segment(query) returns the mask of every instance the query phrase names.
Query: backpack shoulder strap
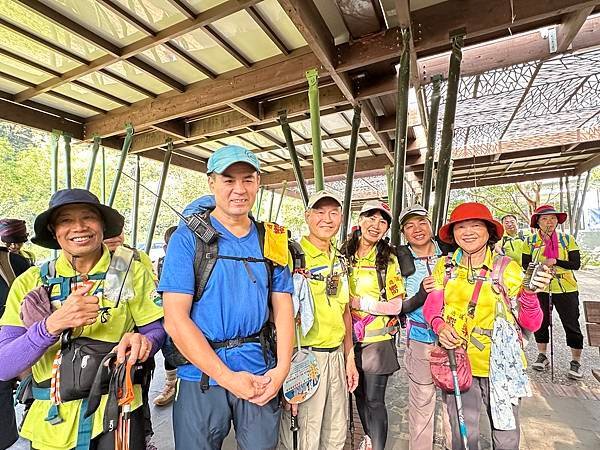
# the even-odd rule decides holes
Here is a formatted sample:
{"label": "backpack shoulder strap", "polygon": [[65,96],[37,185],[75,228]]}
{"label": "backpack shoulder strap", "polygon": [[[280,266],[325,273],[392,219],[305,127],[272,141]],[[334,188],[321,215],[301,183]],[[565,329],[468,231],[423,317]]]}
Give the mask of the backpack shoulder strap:
{"label": "backpack shoulder strap", "polygon": [[8,287],[10,287],[16,278],[14,270],[10,262],[10,256],[8,251],[2,251],[0,254],[0,275],[5,281]]}
{"label": "backpack shoulder strap", "polygon": [[218,239],[211,244],[207,244],[194,234],[196,244],[195,247],[194,268],[195,280],[195,292],[193,301],[199,301],[204,291],[204,290],[216,263],[218,254]]}
{"label": "backpack shoulder strap", "polygon": [[376,268],[377,277],[378,285],[380,296],[383,300],[387,300],[386,284],[387,266],[388,268],[387,264],[386,267],[382,268]]}
{"label": "backpack shoulder strap", "polygon": [[445,262],[444,264],[445,268],[445,272],[443,284],[444,288],[445,288],[452,275],[454,269],[454,265],[452,262],[453,253],[448,253],[445,257]]}
{"label": "backpack shoulder strap", "polygon": [[558,235],[561,246],[568,252],[568,246],[570,242],[570,235],[560,232],[558,232]]}

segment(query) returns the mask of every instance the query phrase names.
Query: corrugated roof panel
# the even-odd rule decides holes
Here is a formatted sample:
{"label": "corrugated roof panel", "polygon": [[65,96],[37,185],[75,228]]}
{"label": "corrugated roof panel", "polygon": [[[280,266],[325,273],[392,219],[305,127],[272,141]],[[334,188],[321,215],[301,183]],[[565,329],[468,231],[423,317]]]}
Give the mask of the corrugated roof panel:
{"label": "corrugated roof panel", "polygon": [[306,119],[298,122],[290,123],[290,128],[295,131],[300,135],[306,138],[310,139],[311,135],[311,132],[310,119]]}
{"label": "corrugated roof panel", "polygon": [[258,147],[249,143],[249,142],[243,140],[238,137],[234,136],[230,137],[228,137],[218,140],[228,145],[235,145],[244,147],[251,150],[258,150]]}
{"label": "corrugated roof panel", "polygon": [[183,150],[207,159],[211,156],[212,153],[200,148],[197,146],[186,146],[188,147],[183,147]]}
{"label": "corrugated roof panel", "polygon": [[200,13],[210,9],[220,4],[224,3],[229,0],[186,0],[186,3],[192,7],[197,13]]}
{"label": "corrugated roof panel", "polygon": [[163,45],[159,45],[145,51],[139,55],[139,57],[166,74],[187,85],[207,78],[205,75],[183,60],[168,48]]}
{"label": "corrugated roof panel", "polygon": [[246,11],[241,11],[214,22],[210,25],[215,29],[250,61],[255,62],[277,55],[282,53],[277,47],[269,38],[260,27],[250,16]]}
{"label": "corrugated roof panel", "polygon": [[53,89],[54,91],[75,99],[97,107],[107,111],[120,107],[122,105],[97,94],[86,88],[72,83],[67,83]]}
{"label": "corrugated roof panel", "polygon": [[14,53],[53,69],[61,73],[64,73],[79,66],[81,63],[51,51],[46,47],[9,29],[0,26],[0,41],[4,47]]}
{"label": "corrugated roof panel", "polygon": [[145,34],[100,3],[93,0],[39,0],[62,14],[76,22],[81,24],[96,34],[121,47],[128,45],[146,36]]}
{"label": "corrugated roof panel", "polygon": [[284,43],[287,49],[292,50],[308,45],[289,17],[276,0],[266,0],[256,5],[257,10],[260,12],[262,17],[268,23],[270,27]]}
{"label": "corrugated roof panel", "polygon": [[5,19],[41,37],[50,42],[59,46],[88,60],[92,60],[108,54],[105,51],[61,27],[57,26],[53,22],[25,7],[17,2],[9,0],[0,0],[0,16]]}
{"label": "corrugated roof panel", "polygon": [[119,82],[111,77],[98,72],[95,72],[79,78],[80,81],[120,98],[130,103],[134,103],[148,98],[143,94]]}
{"label": "corrugated roof panel", "polygon": [[26,87],[22,85],[5,79],[0,77],[0,90],[11,94],[15,94],[27,89]]}
{"label": "corrugated roof panel", "polygon": [[223,145],[217,142],[211,141],[207,142],[205,142],[198,144],[213,151],[215,151],[220,148],[224,146]]}
{"label": "corrugated roof panel", "polygon": [[248,139],[253,142],[254,142],[262,147],[269,147],[275,145],[272,141],[260,134],[256,132],[251,132],[253,133],[244,134],[244,137]]}
{"label": "corrugated roof panel", "polygon": [[370,133],[360,133],[360,136],[364,139],[367,144],[373,144],[377,142]]}
{"label": "corrugated roof panel", "polygon": [[0,54],[0,71],[4,72],[34,84],[39,84],[53,77],[52,75],[6,56]]}
{"label": "corrugated roof panel", "polygon": [[73,104],[69,102],[58,99],[46,93],[36,96],[33,100],[45,105],[50,106],[63,111],[69,113],[85,118],[97,115],[97,112]]}
{"label": "corrugated roof panel", "polygon": [[242,67],[240,63],[221,47],[202,30],[198,29],[174,39],[180,47],[188,52],[196,59],[216,74],[220,74]]}
{"label": "corrugated roof panel", "polygon": [[125,61],[119,61],[107,67],[108,70],[123,77],[140,86],[145,88],[150,91],[159,94],[172,90],[171,88],[148,74],[129,63]]}
{"label": "corrugated roof panel", "polygon": [[166,0],[116,0],[116,2],[145,22],[151,25],[151,27],[159,31],[186,19],[186,17],[170,2]]}

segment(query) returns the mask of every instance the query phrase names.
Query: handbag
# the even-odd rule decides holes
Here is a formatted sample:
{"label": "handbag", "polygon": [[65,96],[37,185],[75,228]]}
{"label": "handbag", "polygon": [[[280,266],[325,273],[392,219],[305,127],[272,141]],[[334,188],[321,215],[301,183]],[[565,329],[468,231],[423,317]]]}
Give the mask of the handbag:
{"label": "handbag", "polygon": [[[441,347],[437,346],[432,351],[430,357],[430,365],[432,377],[434,384],[443,391],[450,393],[454,393],[454,383],[447,350]],[[469,390],[472,384],[472,373],[470,364],[466,350],[462,347],[458,347],[455,351],[459,389],[462,392]]]}

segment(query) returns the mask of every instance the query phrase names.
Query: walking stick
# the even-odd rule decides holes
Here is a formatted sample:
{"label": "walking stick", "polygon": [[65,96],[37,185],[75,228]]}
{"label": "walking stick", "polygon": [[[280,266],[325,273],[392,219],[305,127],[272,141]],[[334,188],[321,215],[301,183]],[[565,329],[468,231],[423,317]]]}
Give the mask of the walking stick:
{"label": "walking stick", "polygon": [[448,349],[449,363],[452,375],[453,381],[454,393],[456,404],[459,426],[461,436],[464,450],[468,450],[468,434],[463,412],[461,394],[458,379],[456,358],[454,349]]}
{"label": "walking stick", "polygon": [[352,393],[349,393],[349,425],[350,437],[351,449],[354,450],[354,436],[355,428],[353,410],[353,404]]}
{"label": "walking stick", "polygon": [[552,293],[550,290],[549,295],[549,317],[550,339],[550,355],[551,377],[551,381],[554,382],[554,358],[553,335],[553,316],[552,318],[553,310],[553,306]]}
{"label": "walking stick", "polygon": [[294,411],[294,406],[297,406],[295,405],[291,405],[291,425],[290,429],[292,432],[293,446],[293,450],[298,450],[298,433],[299,429],[297,417],[297,411]]}

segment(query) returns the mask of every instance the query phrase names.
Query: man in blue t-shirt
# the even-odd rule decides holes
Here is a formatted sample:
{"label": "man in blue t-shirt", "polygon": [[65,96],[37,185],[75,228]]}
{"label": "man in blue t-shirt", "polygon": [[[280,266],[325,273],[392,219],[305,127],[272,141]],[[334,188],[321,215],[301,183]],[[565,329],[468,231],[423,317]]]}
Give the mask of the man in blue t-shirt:
{"label": "man in blue t-shirt", "polygon": [[442,253],[434,238],[427,210],[418,204],[402,210],[399,219],[401,229],[414,262],[415,270],[411,276],[403,276],[406,290],[405,307],[409,304],[422,305],[415,309],[402,307],[407,313],[408,320],[407,347],[405,353],[405,365],[409,381],[409,447],[416,450],[433,449],[434,417],[436,397],[436,389],[432,379],[429,361],[431,351],[434,347],[436,338],[435,334],[428,326],[423,315],[422,306],[429,292],[433,291],[434,283],[431,270]]}
{"label": "man in blue t-shirt", "polygon": [[[275,265],[269,282],[269,270],[263,256],[256,224],[248,217],[260,185],[260,167],[258,159],[251,151],[239,146],[226,146],[216,151],[210,158],[207,165],[209,187],[215,197],[216,206],[209,216],[211,225],[218,233],[218,258],[200,299],[194,299],[195,287],[194,265],[196,238],[187,226],[181,224],[170,239],[159,285],[165,310],[165,327],[179,350],[192,363],[178,367],[179,384],[173,411],[175,445],[177,449],[219,449],[233,422],[239,449],[248,450],[272,450],[277,446],[280,415],[277,395],[290,368],[293,337],[292,279],[288,267]],[[257,335],[269,319],[271,307],[277,335],[277,362],[274,368],[259,342],[240,342],[241,339]],[[203,373],[209,377],[209,389],[202,389]],[[215,342],[226,343],[213,350]]]}

